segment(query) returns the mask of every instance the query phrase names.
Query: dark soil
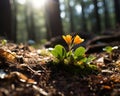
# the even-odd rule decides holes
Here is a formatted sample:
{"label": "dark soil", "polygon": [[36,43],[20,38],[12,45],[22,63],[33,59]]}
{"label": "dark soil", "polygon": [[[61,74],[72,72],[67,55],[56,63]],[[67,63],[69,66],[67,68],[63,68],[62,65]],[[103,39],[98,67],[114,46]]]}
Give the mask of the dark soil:
{"label": "dark soil", "polygon": [[97,53],[92,54],[97,57],[96,58],[92,63],[96,65],[99,69],[98,73],[94,74],[91,73],[87,75],[77,74],[72,74],[64,70],[62,70],[58,68],[57,70],[53,67],[50,65],[51,57],[49,56],[39,54],[38,50],[26,45],[18,45],[10,43],[6,44],[8,45],[1,45],[0,52],[0,96],[119,96],[120,94],[120,52],[119,48],[115,50],[114,51],[110,57],[108,53],[103,52]]}

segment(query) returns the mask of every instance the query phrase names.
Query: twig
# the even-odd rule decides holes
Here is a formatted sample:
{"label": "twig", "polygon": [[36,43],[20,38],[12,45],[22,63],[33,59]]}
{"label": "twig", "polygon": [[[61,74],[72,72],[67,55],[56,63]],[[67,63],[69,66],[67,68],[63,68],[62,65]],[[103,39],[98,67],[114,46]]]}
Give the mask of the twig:
{"label": "twig", "polygon": [[29,66],[26,64],[24,64],[20,65],[26,67],[35,74],[37,75],[41,75],[41,74],[34,70]]}
{"label": "twig", "polygon": [[33,88],[39,92],[41,94],[45,96],[48,96],[48,93],[46,92],[41,88],[35,85],[33,85]]}

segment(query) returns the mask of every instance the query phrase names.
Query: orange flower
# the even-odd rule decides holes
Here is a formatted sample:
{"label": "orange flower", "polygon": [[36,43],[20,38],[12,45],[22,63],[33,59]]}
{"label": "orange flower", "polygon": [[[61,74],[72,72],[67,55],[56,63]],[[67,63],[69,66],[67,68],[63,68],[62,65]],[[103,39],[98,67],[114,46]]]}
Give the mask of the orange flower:
{"label": "orange flower", "polygon": [[81,38],[77,35],[76,35],[73,42],[75,44],[79,44],[83,42],[85,40]]}
{"label": "orange flower", "polygon": [[65,35],[62,36],[65,41],[68,45],[71,44],[72,40],[72,36],[70,35],[63,36]]}

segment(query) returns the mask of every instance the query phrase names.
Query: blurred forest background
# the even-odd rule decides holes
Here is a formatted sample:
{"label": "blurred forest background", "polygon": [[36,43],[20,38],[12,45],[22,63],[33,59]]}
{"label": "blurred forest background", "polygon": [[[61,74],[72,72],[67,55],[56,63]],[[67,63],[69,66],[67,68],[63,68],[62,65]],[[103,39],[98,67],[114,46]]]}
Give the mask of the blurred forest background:
{"label": "blurred forest background", "polygon": [[75,32],[81,32],[99,34],[105,30],[111,30],[115,28],[120,24],[120,0],[0,0],[0,35],[6,37],[6,39],[10,40],[17,43],[22,42],[26,42],[29,40],[34,40],[35,42],[42,43],[52,38],[63,34],[67,34]]}

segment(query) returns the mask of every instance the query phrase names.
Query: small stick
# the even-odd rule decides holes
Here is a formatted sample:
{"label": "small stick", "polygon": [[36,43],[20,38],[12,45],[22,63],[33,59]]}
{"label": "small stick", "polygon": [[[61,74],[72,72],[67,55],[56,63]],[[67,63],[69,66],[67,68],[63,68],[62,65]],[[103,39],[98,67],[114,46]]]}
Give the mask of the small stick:
{"label": "small stick", "polygon": [[41,74],[34,70],[29,66],[27,64],[23,64],[20,66],[25,66],[26,67],[31,71],[37,75],[39,75],[40,77]]}

